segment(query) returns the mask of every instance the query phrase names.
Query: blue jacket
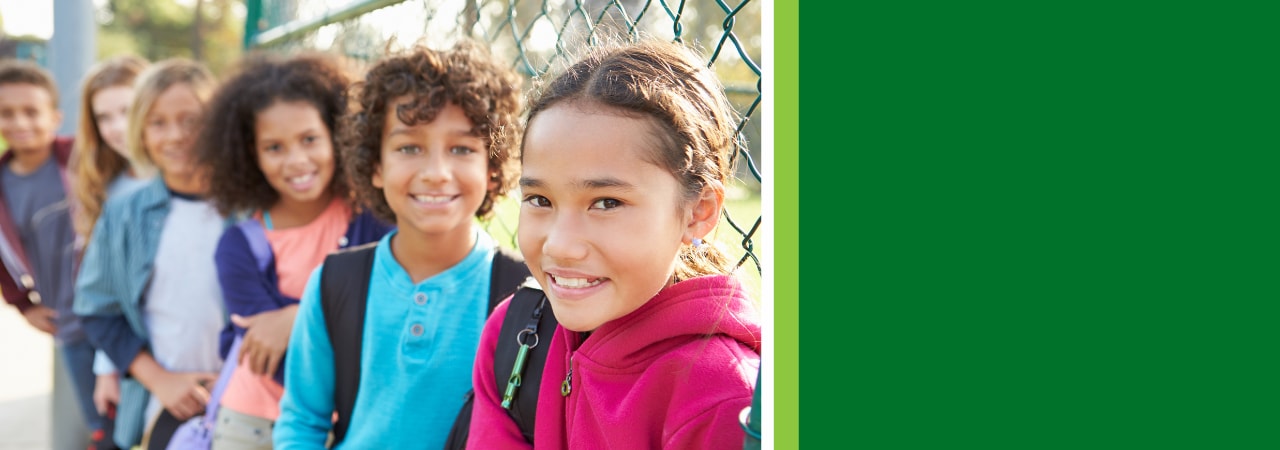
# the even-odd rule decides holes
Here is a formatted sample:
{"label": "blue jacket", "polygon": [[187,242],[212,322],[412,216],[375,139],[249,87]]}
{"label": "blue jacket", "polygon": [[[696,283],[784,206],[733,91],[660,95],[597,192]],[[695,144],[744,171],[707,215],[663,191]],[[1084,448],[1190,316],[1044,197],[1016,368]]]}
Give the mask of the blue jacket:
{"label": "blue jacket", "polygon": [[[227,229],[222,236],[215,253],[215,262],[227,312],[245,317],[299,303],[299,299],[287,296],[280,291],[274,254],[271,255],[265,270],[259,271],[257,262],[243,226],[235,226]],[[339,249],[377,241],[394,227],[377,220],[369,211],[353,216]],[[220,351],[224,360],[235,335],[243,336],[246,330],[229,322],[222,334]],[[283,363],[275,374],[276,381],[283,384]]]}

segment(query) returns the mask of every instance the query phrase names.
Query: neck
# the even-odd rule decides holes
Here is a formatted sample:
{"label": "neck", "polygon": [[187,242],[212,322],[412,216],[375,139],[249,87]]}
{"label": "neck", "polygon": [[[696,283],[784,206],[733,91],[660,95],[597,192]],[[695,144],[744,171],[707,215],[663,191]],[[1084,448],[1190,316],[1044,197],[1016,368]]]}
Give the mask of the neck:
{"label": "neck", "polygon": [[283,229],[306,225],[312,222],[328,208],[332,201],[332,193],[326,193],[315,200],[299,201],[282,197],[276,204],[269,208],[274,229]]}
{"label": "neck", "polygon": [[470,252],[476,241],[476,234],[471,226],[462,227],[447,233],[429,235],[413,230],[411,226],[400,226],[391,240],[391,250],[396,260],[406,271],[415,285],[450,268],[462,261]]}
{"label": "neck", "polygon": [[25,150],[21,151],[14,149],[10,149],[14,153],[14,157],[10,162],[9,167],[15,174],[22,175],[30,174],[45,164],[52,155],[51,151],[33,151]]}
{"label": "neck", "polygon": [[207,184],[198,177],[192,176],[178,176],[162,174],[164,182],[169,189],[179,193],[197,197],[203,197],[207,190]]}

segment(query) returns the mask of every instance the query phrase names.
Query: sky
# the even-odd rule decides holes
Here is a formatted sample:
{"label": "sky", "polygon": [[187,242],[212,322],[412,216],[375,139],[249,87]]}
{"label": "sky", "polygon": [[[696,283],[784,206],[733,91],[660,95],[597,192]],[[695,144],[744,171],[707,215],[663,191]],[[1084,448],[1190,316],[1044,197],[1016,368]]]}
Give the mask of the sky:
{"label": "sky", "polygon": [[4,33],[14,36],[32,35],[44,39],[48,39],[52,36],[53,28],[53,1],[9,0],[0,0],[0,14],[3,18]]}

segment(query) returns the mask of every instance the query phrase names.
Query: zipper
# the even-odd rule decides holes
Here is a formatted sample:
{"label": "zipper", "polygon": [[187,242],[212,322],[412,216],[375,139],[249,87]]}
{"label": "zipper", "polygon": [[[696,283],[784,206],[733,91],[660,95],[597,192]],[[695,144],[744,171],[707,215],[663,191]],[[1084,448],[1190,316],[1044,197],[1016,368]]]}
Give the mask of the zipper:
{"label": "zipper", "polygon": [[569,365],[567,373],[565,378],[562,383],[561,387],[561,391],[562,397],[567,397],[571,392],[572,386],[571,384],[573,372],[573,358],[571,354],[569,361]]}

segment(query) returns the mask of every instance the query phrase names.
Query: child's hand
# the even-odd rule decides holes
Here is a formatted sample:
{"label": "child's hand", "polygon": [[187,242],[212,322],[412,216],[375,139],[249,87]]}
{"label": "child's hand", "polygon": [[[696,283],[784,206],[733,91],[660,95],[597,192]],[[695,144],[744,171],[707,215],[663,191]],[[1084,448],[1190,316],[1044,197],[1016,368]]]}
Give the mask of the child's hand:
{"label": "child's hand", "polygon": [[235,325],[246,329],[241,345],[239,363],[247,364],[252,373],[269,376],[275,373],[286,350],[297,311],[297,305],[292,305],[277,310],[260,313],[246,318],[232,314],[231,319]]}
{"label": "child's hand", "polygon": [[57,312],[50,308],[40,305],[35,305],[23,312],[24,317],[31,325],[39,330],[52,335],[57,332],[57,328],[53,321],[57,316]]}
{"label": "child's hand", "polygon": [[96,410],[102,415],[106,416],[112,405],[118,404],[120,395],[118,375],[114,374],[106,374],[96,376],[96,382],[93,393],[93,400]]}
{"label": "child's hand", "polygon": [[210,390],[218,377],[217,373],[194,372],[166,372],[156,376],[151,384],[146,387],[174,417],[183,421],[203,413],[206,404],[210,398]]}

